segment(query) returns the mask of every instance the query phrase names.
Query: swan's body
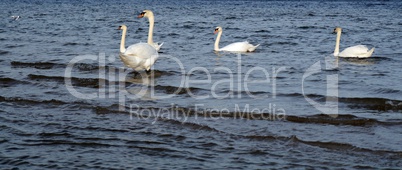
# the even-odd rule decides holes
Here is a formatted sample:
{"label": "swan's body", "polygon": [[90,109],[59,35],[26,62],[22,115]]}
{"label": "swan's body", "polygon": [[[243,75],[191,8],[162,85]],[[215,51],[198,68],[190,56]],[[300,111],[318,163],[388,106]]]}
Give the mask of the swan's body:
{"label": "swan's body", "polygon": [[371,56],[375,49],[374,47],[370,50],[364,45],[358,45],[346,48],[341,52],[339,52],[340,40],[342,29],[339,27],[338,27],[334,29],[334,33],[337,33],[336,44],[334,52],[334,56],[345,57],[351,57],[362,58],[366,58]]}
{"label": "swan's body", "polygon": [[12,19],[17,20],[21,18],[20,16],[11,16]]}
{"label": "swan's body", "polygon": [[158,43],[154,43],[153,40],[153,36],[154,20],[154,15],[152,11],[148,10],[144,10],[143,12],[138,15],[138,18],[144,18],[142,17],[148,18],[149,22],[149,27],[148,38],[147,43],[154,47],[158,52],[163,44],[162,42],[160,45]]}
{"label": "swan's body", "polygon": [[222,28],[220,27],[216,27],[214,34],[218,33],[217,37],[215,41],[214,47],[214,51],[221,51],[238,52],[252,52],[261,44],[259,44],[255,46],[246,41],[242,42],[238,42],[230,44],[222,48],[219,48],[219,43],[222,33]]}
{"label": "swan's body", "polygon": [[117,29],[123,30],[121,42],[120,47],[120,57],[124,64],[128,67],[132,68],[137,71],[144,70],[144,69],[148,71],[158,58],[158,54],[155,48],[150,45],[146,43],[137,43],[128,47],[126,50],[125,45],[125,40],[127,29],[127,28],[124,24]]}

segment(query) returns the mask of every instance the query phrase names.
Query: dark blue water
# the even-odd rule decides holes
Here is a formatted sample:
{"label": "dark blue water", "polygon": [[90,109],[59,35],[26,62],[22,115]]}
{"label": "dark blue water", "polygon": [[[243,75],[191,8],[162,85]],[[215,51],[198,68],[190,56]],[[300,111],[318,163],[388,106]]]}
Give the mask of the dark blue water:
{"label": "dark blue water", "polygon": [[[402,3],[398,1],[306,1],[169,1],[11,1],[0,1],[1,20],[0,25],[0,169],[177,169],[269,169],[302,168],[379,169],[383,168],[398,169],[402,166],[402,73],[401,69]],[[150,72],[136,72],[125,67],[118,57],[121,34],[117,27],[124,24],[128,27],[126,45],[147,41],[148,20],[135,17],[144,9],[151,9],[155,15],[154,42],[165,42],[159,53],[160,57]],[[367,59],[354,59],[336,58],[332,56],[335,44],[335,35],[331,33],[336,26],[342,27],[341,50],[354,45],[363,44],[376,49],[372,57]],[[261,44],[253,54],[213,53],[214,36],[213,31],[216,26],[224,27],[220,47],[230,43],[247,40],[254,44]],[[14,14],[22,17],[17,20],[11,19]]]}

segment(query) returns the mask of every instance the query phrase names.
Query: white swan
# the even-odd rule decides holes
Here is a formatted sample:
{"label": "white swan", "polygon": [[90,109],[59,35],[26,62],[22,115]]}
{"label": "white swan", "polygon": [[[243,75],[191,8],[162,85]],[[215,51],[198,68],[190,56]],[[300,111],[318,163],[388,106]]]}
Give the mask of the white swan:
{"label": "white swan", "polygon": [[370,50],[364,45],[358,45],[346,48],[341,52],[339,52],[340,40],[342,29],[343,28],[337,27],[334,29],[334,33],[337,33],[335,50],[334,51],[334,56],[344,57],[348,57],[365,58],[370,57],[374,51],[375,48],[374,47]]}
{"label": "white swan", "polygon": [[242,42],[238,42],[230,44],[222,48],[219,48],[219,43],[222,33],[222,27],[216,27],[214,33],[214,34],[218,33],[217,37],[215,41],[214,47],[214,51],[222,51],[239,52],[252,52],[261,44],[259,44],[255,46],[246,41]]}
{"label": "white swan", "polygon": [[20,16],[11,16],[12,19],[17,20],[21,18]]}
{"label": "white swan", "polygon": [[153,36],[154,20],[154,15],[152,11],[148,10],[145,10],[139,14],[138,17],[139,18],[144,18],[142,17],[148,18],[149,22],[149,30],[147,43],[151,45],[152,45],[158,52],[163,44],[163,41],[159,46],[158,43],[154,43],[153,40]]}
{"label": "white swan", "polygon": [[125,40],[127,29],[128,28],[124,25],[120,25],[118,29],[123,30],[122,35],[122,37],[120,47],[120,55],[119,55],[124,64],[128,67],[132,68],[137,71],[144,70],[144,69],[148,71],[158,58],[158,53],[155,48],[150,45],[146,43],[137,43],[128,47],[126,50],[125,45]]}

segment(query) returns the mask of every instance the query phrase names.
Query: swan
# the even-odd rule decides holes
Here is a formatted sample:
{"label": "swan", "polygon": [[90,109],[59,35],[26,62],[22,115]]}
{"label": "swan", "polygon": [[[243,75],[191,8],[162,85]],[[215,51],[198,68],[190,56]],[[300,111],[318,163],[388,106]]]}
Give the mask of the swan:
{"label": "swan", "polygon": [[126,49],[125,46],[125,40],[127,29],[126,25],[122,25],[118,27],[118,30],[122,30],[122,35],[120,47],[120,57],[124,64],[128,67],[132,68],[137,71],[144,70],[144,69],[148,71],[158,58],[158,53],[155,48],[150,45],[146,43],[137,43],[130,46]]}
{"label": "swan", "polygon": [[153,40],[153,36],[154,20],[154,15],[152,11],[150,10],[145,10],[139,14],[138,17],[139,18],[144,18],[142,17],[148,18],[149,22],[149,30],[147,43],[154,47],[158,52],[163,44],[163,41],[159,46],[158,43],[154,43]]}
{"label": "swan", "polygon": [[222,48],[219,48],[219,43],[222,33],[222,27],[216,27],[214,33],[214,34],[218,33],[217,37],[215,41],[214,47],[214,51],[221,51],[238,52],[252,52],[261,44],[259,44],[255,46],[246,41],[242,42],[238,42],[230,44]]}
{"label": "swan", "polygon": [[10,17],[14,20],[17,20],[21,18],[20,16],[12,16]]}
{"label": "swan", "polygon": [[334,33],[337,33],[336,42],[334,53],[334,56],[345,57],[351,57],[362,58],[366,58],[371,56],[375,49],[374,47],[370,50],[364,45],[358,45],[346,48],[341,52],[339,52],[340,40],[342,29],[343,28],[337,27],[334,29]]}

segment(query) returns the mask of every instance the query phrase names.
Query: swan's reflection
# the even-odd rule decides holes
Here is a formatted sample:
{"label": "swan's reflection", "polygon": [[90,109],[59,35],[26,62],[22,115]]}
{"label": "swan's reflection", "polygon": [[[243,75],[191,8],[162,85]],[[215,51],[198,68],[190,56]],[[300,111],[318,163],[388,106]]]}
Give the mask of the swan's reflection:
{"label": "swan's reflection", "polygon": [[129,83],[138,84],[145,86],[153,86],[155,83],[155,72],[153,71],[146,72],[144,71],[139,72],[133,71],[128,74],[127,75],[125,81]]}
{"label": "swan's reflection", "polygon": [[215,55],[216,55],[215,59],[216,63],[216,66],[218,66],[222,65],[220,61],[220,58],[225,54],[222,54],[222,53],[218,51],[214,51]]}
{"label": "swan's reflection", "polygon": [[356,65],[372,65],[378,63],[379,61],[378,59],[374,57],[368,58],[341,58],[343,57],[339,58],[337,57],[341,62],[342,63],[346,63]]}
{"label": "swan's reflection", "polygon": [[142,71],[138,72],[134,71],[130,72],[124,76],[123,81],[124,79],[124,84],[119,86],[124,86],[125,91],[126,91],[130,98],[135,99],[150,100],[154,100],[157,99],[153,97],[153,87],[155,86],[155,82],[156,82],[155,78],[160,77],[160,73],[159,75],[157,71],[148,71],[150,72]]}
{"label": "swan's reflection", "polygon": [[378,57],[362,58],[354,58],[348,57],[350,58],[342,57],[337,57],[329,56],[325,58],[325,61],[327,65],[326,67],[329,68],[335,68],[342,67],[343,64],[344,66],[348,64],[355,65],[361,65],[359,66],[367,65],[371,65],[376,64],[380,61]]}

